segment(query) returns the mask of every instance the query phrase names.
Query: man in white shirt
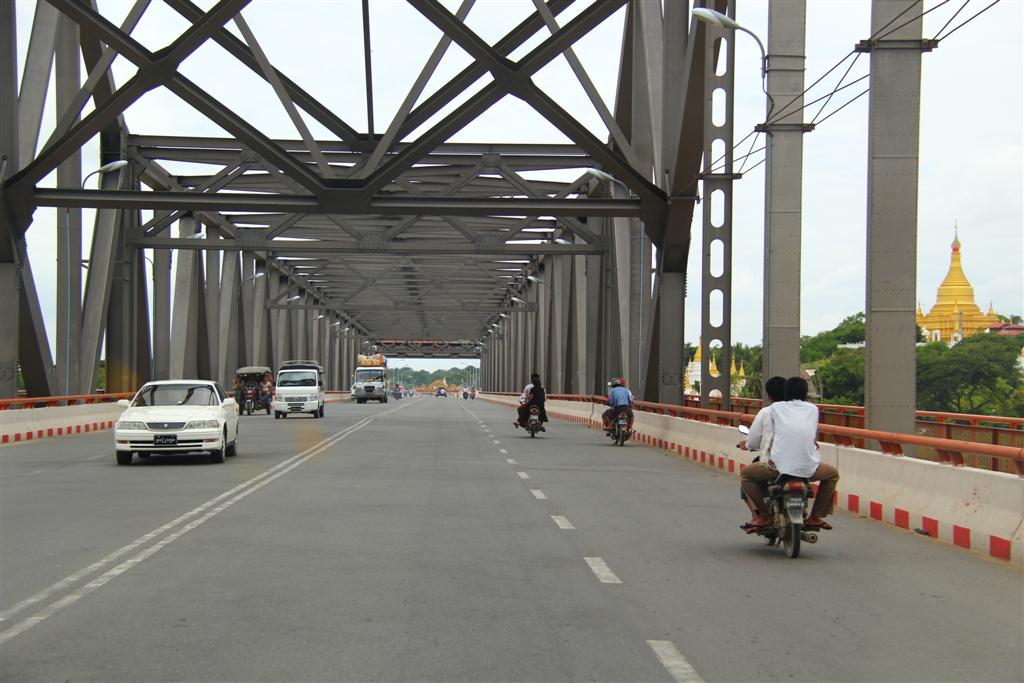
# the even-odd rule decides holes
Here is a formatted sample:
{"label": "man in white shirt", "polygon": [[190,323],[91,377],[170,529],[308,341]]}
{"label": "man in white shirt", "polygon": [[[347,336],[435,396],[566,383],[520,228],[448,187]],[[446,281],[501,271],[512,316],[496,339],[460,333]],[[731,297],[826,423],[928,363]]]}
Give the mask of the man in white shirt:
{"label": "man in white shirt", "polygon": [[757,511],[750,523],[752,527],[766,526],[772,523],[770,511],[763,506],[768,484],[782,474],[820,481],[810,516],[805,520],[805,526],[826,529],[832,526],[823,519],[833,511],[834,496],[839,477],[838,469],[822,462],[816,443],[819,417],[817,406],[806,401],[808,387],[806,381],[799,377],[792,377],[785,381],[785,400],[771,404],[761,425],[753,425],[744,446],[751,449],[760,449],[764,433],[769,430],[772,434],[770,456],[767,460],[749,465],[741,472],[741,487],[748,499],[756,505]]}
{"label": "man in white shirt", "polygon": [[[744,439],[738,444],[741,449],[748,450],[761,450],[761,454],[754,458],[754,463],[760,462],[767,462],[770,458],[773,435],[770,424],[765,430],[765,423],[769,420],[770,406],[774,404],[785,400],[785,390],[786,378],[779,376],[773,376],[765,382],[764,389],[766,396],[766,403],[755,416],[750,431],[756,435],[757,443],[753,448],[748,446],[748,439]],[[758,517],[758,507],[744,492],[741,496],[747,505],[753,518]]]}

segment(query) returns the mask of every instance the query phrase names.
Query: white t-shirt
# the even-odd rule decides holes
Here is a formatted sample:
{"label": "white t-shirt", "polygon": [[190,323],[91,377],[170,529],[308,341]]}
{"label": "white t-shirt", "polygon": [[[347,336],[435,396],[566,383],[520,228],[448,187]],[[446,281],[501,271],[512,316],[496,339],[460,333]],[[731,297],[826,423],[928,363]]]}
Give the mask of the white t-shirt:
{"label": "white t-shirt", "polygon": [[[764,433],[768,432],[772,434],[770,457],[771,462],[780,473],[800,477],[811,477],[822,460],[815,443],[819,420],[818,406],[804,401],[795,400],[777,402],[759,412],[748,436],[748,447],[755,448],[759,447]],[[761,425],[757,424],[762,414],[766,414]],[[759,431],[755,434],[755,426],[760,427]]]}

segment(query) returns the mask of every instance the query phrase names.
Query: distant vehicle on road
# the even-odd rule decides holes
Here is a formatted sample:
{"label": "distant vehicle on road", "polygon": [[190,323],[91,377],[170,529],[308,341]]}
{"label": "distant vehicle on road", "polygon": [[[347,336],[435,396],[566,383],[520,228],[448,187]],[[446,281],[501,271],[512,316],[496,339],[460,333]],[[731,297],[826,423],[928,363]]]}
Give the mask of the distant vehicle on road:
{"label": "distant vehicle on road", "polygon": [[386,357],[382,354],[368,355],[359,354],[357,361],[357,366],[354,373],[351,395],[353,400],[361,404],[371,400],[387,404],[390,389],[389,376]]}
{"label": "distant vehicle on road", "polygon": [[292,360],[283,362],[278,372],[276,385],[272,403],[275,418],[285,417],[293,413],[310,413],[315,418],[324,416],[324,408],[326,400],[326,387],[323,367],[313,360]]}
{"label": "distant vehicle on road", "polygon": [[435,392],[435,397],[446,397],[447,395],[447,391],[445,387],[438,387]]}
{"label": "distant vehicle on road", "polygon": [[117,403],[126,409],[115,424],[114,435],[117,463],[121,465],[131,465],[134,453],[144,458],[157,453],[184,453],[204,451],[209,453],[212,463],[223,463],[226,456],[236,456],[238,435],[238,411],[235,399],[226,395],[217,383],[204,380],[165,380],[146,383],[132,400],[123,399]]}

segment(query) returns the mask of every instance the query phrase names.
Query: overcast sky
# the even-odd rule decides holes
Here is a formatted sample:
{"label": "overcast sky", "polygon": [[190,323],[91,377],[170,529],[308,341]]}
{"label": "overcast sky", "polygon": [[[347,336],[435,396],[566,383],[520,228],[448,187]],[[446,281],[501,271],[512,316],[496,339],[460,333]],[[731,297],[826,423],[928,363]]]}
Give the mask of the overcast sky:
{"label": "overcast sky", "polygon": [[[918,297],[927,312],[947,268],[954,223],[959,225],[965,272],[973,284],[978,304],[1004,314],[1024,314],[1024,224],[1022,220],[1022,82],[1024,1],[1003,0],[923,56],[920,163]],[[868,96],[864,96],[805,136],[802,331],[807,335],[832,327],[843,318],[864,309]],[[357,128],[366,130],[359,1],[255,0],[243,14],[273,63]],[[409,6],[397,0],[375,0],[371,4],[376,131],[384,130],[441,34]],[[761,343],[764,165],[744,174],[735,186],[733,340],[751,344]],[[183,64],[183,72],[271,137],[299,137],[269,86],[210,42]],[[808,0],[807,86],[847,55],[855,43],[870,36],[869,0]],[[520,100],[509,96],[452,140],[500,142],[568,142]],[[226,135],[222,130],[160,88],[146,95],[125,113],[130,130],[139,134]],[[620,12],[574,46],[606,102],[613,103],[624,12]],[[752,37],[737,36],[735,140],[740,141],[764,115],[764,98],[759,81],[759,53]],[[40,209],[28,234],[29,249],[52,346],[55,312],[54,211]],[[563,58],[538,73],[535,81],[603,139],[608,135]],[[491,44],[532,11],[531,0],[478,0],[466,21]],[[153,51],[170,43],[188,24],[155,0],[133,35]],[[695,344],[699,328],[699,210],[691,253],[686,320],[686,340]],[[767,40],[767,3],[762,0],[738,0],[737,20]],[[924,35],[932,38],[964,2],[928,0]],[[469,57],[453,44],[427,89],[426,96],[469,63]],[[19,52],[23,64],[35,2],[17,0]],[[131,6],[124,0],[100,0],[101,12],[118,24]],[[822,117],[862,91],[867,80],[837,95]],[[807,101],[829,93],[845,66],[808,93]],[[970,0],[950,28],[987,6],[991,0]],[[98,166],[95,141],[85,148],[84,174]],[[868,73],[869,56],[862,54],[845,82]],[[121,58],[114,65],[119,85],[135,71]],[[52,130],[55,111],[46,111],[43,138]],[[558,17],[563,23],[589,3],[583,2]],[[317,138],[331,137],[307,119]],[[534,40],[512,55],[519,57],[536,44]],[[747,169],[761,160],[764,152],[751,156]],[[465,364],[445,358],[437,367]],[[814,106],[806,111],[806,121],[818,112]],[[444,3],[455,12],[458,2]]]}

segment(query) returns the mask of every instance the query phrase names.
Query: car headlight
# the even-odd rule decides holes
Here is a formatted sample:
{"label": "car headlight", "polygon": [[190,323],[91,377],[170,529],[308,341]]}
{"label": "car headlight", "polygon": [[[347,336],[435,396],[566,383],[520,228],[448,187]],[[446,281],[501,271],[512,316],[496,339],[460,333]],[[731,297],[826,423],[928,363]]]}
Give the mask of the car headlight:
{"label": "car headlight", "polygon": [[215,429],[219,427],[219,421],[215,420],[198,420],[190,421],[185,427],[185,429]]}
{"label": "car headlight", "polygon": [[117,429],[128,430],[146,430],[147,428],[145,423],[140,421],[117,421]]}

